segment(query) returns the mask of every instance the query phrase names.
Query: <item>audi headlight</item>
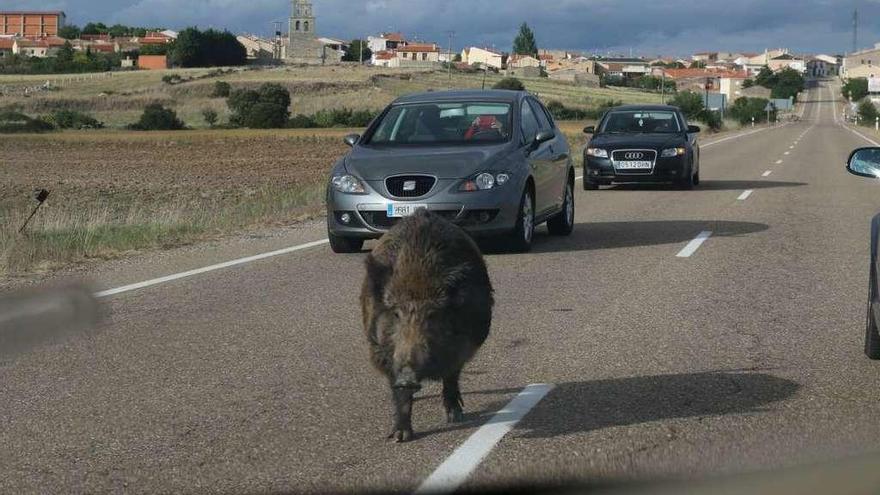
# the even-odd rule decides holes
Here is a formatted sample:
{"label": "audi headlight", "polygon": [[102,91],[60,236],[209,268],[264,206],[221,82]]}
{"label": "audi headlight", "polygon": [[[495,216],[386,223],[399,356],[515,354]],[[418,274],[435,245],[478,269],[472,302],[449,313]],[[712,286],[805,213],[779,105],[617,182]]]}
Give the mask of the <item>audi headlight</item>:
{"label": "audi headlight", "polygon": [[586,148],[586,154],[593,157],[600,158],[608,158],[608,154],[607,150],[602,149],[598,148]]}
{"label": "audi headlight", "polygon": [[686,148],[682,147],[672,148],[664,149],[661,153],[661,157],[665,158],[669,158],[679,156],[683,156],[686,152]]}
{"label": "audi headlight", "polygon": [[506,173],[494,173],[484,172],[478,174],[471,178],[464,181],[459,187],[459,192],[468,192],[488,190],[500,187],[510,181],[510,174]]}
{"label": "audi headlight", "polygon": [[357,177],[350,175],[343,175],[341,176],[334,176],[331,180],[331,184],[336,191],[348,194],[362,194],[366,192],[363,184]]}

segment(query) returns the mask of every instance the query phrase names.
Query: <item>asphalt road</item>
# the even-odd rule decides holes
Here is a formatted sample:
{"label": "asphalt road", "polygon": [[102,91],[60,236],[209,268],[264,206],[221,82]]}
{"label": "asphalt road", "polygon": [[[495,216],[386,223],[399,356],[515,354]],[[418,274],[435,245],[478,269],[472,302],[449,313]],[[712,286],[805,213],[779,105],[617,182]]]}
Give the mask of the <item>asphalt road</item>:
{"label": "asphalt road", "polygon": [[[842,165],[851,150],[868,142],[838,124],[829,83],[809,91],[803,121],[705,146],[702,157],[702,185],[692,192],[662,187],[622,187],[577,193],[577,225],[572,238],[550,238],[542,227],[533,253],[487,256],[497,300],[493,330],[487,344],[463,376],[466,423],[446,425],[435,384],[425,388],[414,410],[415,442],[389,445],[390,402],[384,381],[369,368],[357,301],[364,255],[334,255],[323,245],[104,298],[106,320],[93,335],[46,347],[0,366],[0,493],[95,492],[298,492],[376,489],[414,490],[485,422],[530,383],[554,384],[554,388],[498,443],[467,479],[465,487],[517,482],[707,476],[795,465],[877,450],[880,445],[880,366],[862,355],[868,260],[869,219],[880,209],[880,184],[848,175]],[[256,252],[246,244],[205,255],[170,255],[162,264],[130,266],[94,275],[97,288],[105,289]],[[289,235],[296,243],[322,239],[321,226],[315,225]],[[712,233],[688,258],[677,256],[699,233]]]}

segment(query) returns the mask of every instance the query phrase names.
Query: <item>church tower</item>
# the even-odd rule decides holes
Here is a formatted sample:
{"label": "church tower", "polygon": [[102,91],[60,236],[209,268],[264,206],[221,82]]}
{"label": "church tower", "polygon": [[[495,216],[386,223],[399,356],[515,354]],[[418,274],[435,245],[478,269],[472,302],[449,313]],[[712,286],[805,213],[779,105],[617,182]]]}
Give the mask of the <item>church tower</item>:
{"label": "church tower", "polygon": [[292,0],[292,14],[290,18],[289,33],[289,43],[287,51],[288,61],[292,63],[309,64],[322,64],[326,62],[326,56],[324,46],[316,37],[315,18],[311,0]]}
{"label": "church tower", "polygon": [[315,18],[313,14],[312,5],[310,0],[293,0],[293,7],[292,16],[290,19],[290,39],[314,39],[316,30],[315,27]]}

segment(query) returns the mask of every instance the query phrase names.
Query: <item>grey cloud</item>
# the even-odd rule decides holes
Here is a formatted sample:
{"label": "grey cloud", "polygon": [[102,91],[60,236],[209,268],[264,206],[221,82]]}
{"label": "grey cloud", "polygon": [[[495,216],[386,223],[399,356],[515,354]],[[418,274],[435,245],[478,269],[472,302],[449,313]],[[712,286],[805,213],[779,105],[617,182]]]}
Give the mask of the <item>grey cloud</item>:
{"label": "grey cloud", "polygon": [[[867,46],[880,38],[880,27],[872,20],[880,18],[880,3],[876,0],[843,1],[835,0],[800,0],[794,3],[771,0],[678,0],[656,1],[632,0],[483,0],[314,0],[319,34],[344,38],[362,37],[371,33],[391,29],[446,44],[448,31],[456,30],[456,47],[465,44],[493,45],[501,49],[509,49],[520,23],[526,21],[531,25],[542,47],[626,52],[630,49],[646,54],[686,54],[696,50],[717,50],[721,49],[759,51],[769,47],[785,46],[797,51],[842,52],[850,49],[850,19],[853,6],[861,10],[860,45]],[[234,31],[269,33],[272,21],[287,19],[291,2],[283,0],[31,0],[6,0],[14,8],[62,8],[72,22],[82,24],[90,20],[180,28],[189,25],[224,27]]]}

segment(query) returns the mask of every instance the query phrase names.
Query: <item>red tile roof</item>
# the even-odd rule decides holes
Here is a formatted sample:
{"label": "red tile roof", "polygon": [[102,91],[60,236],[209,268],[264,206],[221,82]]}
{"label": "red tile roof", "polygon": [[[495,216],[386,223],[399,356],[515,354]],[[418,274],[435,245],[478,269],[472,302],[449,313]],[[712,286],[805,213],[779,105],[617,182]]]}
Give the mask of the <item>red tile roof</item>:
{"label": "red tile roof", "polygon": [[399,52],[439,52],[439,47],[435,44],[414,44],[409,44],[399,48],[398,49]]}
{"label": "red tile roof", "polygon": [[402,33],[383,33],[382,37],[387,40],[389,41],[396,42],[402,42],[406,41]]}
{"label": "red tile roof", "polygon": [[554,60],[554,59],[553,55],[549,54],[543,54],[539,55],[539,60],[543,60],[541,61],[548,60]]}
{"label": "red tile roof", "polygon": [[718,78],[722,77],[727,78],[742,78],[744,79],[748,77],[746,72],[729,71],[721,70],[699,69],[695,68],[693,69],[664,69],[666,76],[672,79],[678,79],[702,77],[707,77]]}
{"label": "red tile roof", "polygon": [[390,51],[379,51],[374,54],[375,59],[380,60],[390,60],[394,58],[395,54],[394,52]]}

